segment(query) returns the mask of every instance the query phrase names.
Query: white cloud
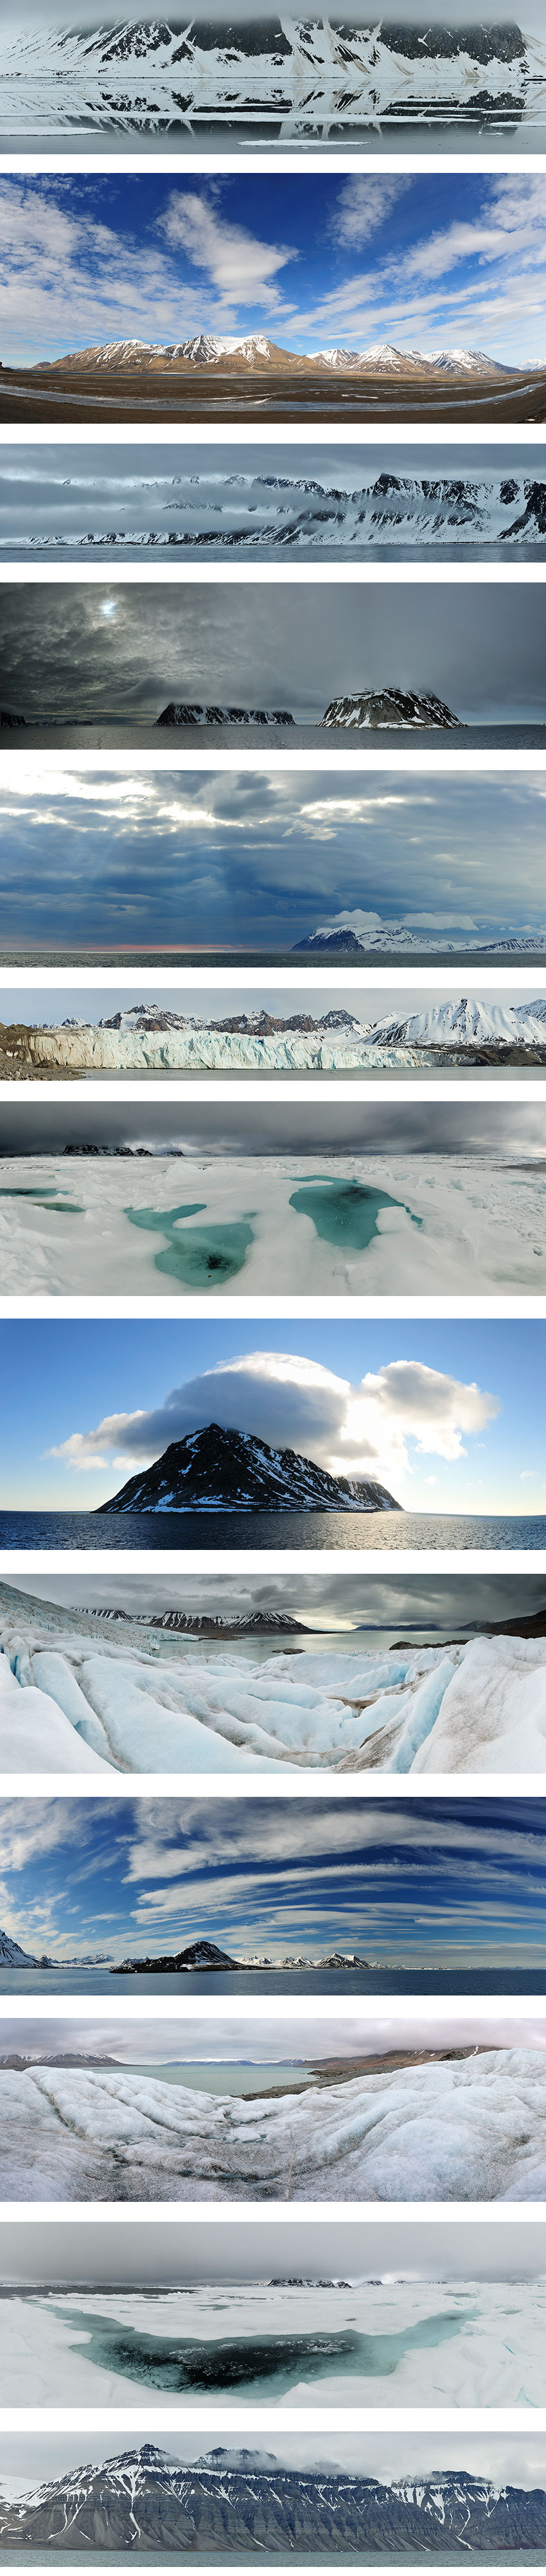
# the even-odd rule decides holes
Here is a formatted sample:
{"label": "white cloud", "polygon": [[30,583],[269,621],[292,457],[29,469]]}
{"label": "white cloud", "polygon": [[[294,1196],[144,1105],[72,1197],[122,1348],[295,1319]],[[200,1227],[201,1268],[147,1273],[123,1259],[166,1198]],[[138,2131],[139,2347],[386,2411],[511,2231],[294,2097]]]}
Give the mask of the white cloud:
{"label": "white cloud", "polygon": [[110,1416],[88,1433],[74,1433],[50,1453],[83,1470],[104,1464],[106,1451],[125,1475],[162,1454],[168,1444],[213,1421],[309,1456],[333,1472],[372,1473],[394,1482],[409,1471],[408,1442],[421,1455],[436,1455],[453,1462],[464,1456],[463,1434],[474,1434],[495,1418],[500,1408],[496,1397],[416,1361],[394,1361],[355,1385],[313,1360],[296,1355],[258,1350],[219,1365],[173,1390],[156,1412]]}
{"label": "white cloud", "polygon": [[383,178],[374,174],[369,177],[359,175],[348,179],[341,187],[331,230],[340,245],[347,246],[361,244],[378,232],[396,204],[412,185],[411,177],[396,176]]}
{"label": "white cloud", "polygon": [[243,226],[229,222],[216,212],[214,203],[196,191],[171,196],[160,225],[171,248],[183,249],[197,268],[205,271],[222,296],[251,305],[266,302],[270,308],[276,303],[275,279],[278,271],[298,255],[293,248],[266,243],[252,236]]}

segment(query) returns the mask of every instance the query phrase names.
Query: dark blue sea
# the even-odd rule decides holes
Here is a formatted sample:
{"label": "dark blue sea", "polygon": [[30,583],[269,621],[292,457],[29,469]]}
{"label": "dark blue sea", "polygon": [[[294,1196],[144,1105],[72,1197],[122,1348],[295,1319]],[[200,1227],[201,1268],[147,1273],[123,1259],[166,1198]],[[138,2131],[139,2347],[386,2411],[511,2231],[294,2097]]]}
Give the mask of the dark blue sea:
{"label": "dark blue sea", "polygon": [[148,1552],[242,1549],[348,1550],[356,1553],[383,1550],[546,1550],[546,1515],[482,1516],[416,1513],[407,1511],[282,1513],[219,1510],[167,1514],[0,1511],[0,1550],[140,1550]]}
{"label": "dark blue sea", "polygon": [[303,1969],[297,1970],[213,1972],[154,1972],[128,1976],[116,1975],[105,1965],[86,1968],[18,1969],[0,1965],[0,1996],[55,1995],[82,1996],[109,1994],[123,2007],[128,1997],[139,1999],[148,1994],[236,1997],[251,1996],[257,2004],[265,1996],[402,1996],[410,1997],[456,1995],[546,1995],[546,1953],[543,1967],[528,1968],[522,1965],[500,1967],[404,1968],[393,1967],[350,1970]]}

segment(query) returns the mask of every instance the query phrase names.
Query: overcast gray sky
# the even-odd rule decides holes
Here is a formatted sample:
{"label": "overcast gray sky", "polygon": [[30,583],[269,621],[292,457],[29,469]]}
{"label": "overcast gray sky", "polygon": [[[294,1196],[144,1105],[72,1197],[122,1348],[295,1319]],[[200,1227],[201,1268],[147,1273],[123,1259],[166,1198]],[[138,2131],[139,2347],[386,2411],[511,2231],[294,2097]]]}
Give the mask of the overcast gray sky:
{"label": "overcast gray sky", "polygon": [[542,586],[520,583],[410,583],[406,585],[281,582],[253,585],[232,577],[229,583],[89,583],[3,584],[0,593],[0,659],[3,703],[32,722],[136,718],[153,722],[171,699],[288,709],[300,722],[316,723],[332,698],[365,689],[394,686],[434,692],[460,720],[471,723],[546,720],[546,594]]}
{"label": "overcast gray sky", "polygon": [[[246,2424],[242,2436],[246,2455],[303,2470],[338,2468],[388,2480],[404,2474],[451,2468],[529,2489],[546,2484],[546,2446],[543,2434],[528,2431],[526,2426],[514,2434],[491,2432],[486,2417],[475,2432],[400,2433],[393,2430],[347,2434],[330,2429],[313,2435],[273,2427],[253,2433]],[[148,2439],[176,2462],[203,2462],[217,2447],[215,2433],[200,2428],[182,2435],[170,2416],[163,2429],[156,2413],[148,2428],[139,2420],[134,2435],[108,2427],[106,2431],[3,2433],[0,2452],[0,2493],[4,2476],[16,2479],[22,2489],[54,2479],[79,2466],[110,2461]],[[237,2435],[224,2426],[222,2447],[233,2457],[237,2450]]]}
{"label": "overcast gray sky", "polygon": [[6,2283],[87,2283],[108,2288],[115,2283],[149,2287],[204,2280],[241,2282],[293,2274],[358,2278],[393,2273],[416,2279],[488,2280],[533,2279],[546,2273],[546,2225],[538,2216],[531,2230],[521,2218],[511,2218],[509,2229],[495,2219],[485,2227],[482,2219],[456,2222],[374,2217],[373,2221],[306,2218],[298,2208],[297,2228],[271,2207],[266,2220],[232,2221],[211,2225],[211,2210],[203,2221],[192,2210],[191,2219],[154,2218],[146,2223],[130,2220],[121,2225],[114,2210],[111,2221],[12,2220],[0,2223],[0,2280]]}
{"label": "overcast gray sky", "polygon": [[546,2014],[530,2021],[507,2009],[500,2021],[483,2010],[478,2018],[461,2003],[455,2018],[439,2011],[430,2019],[409,2001],[404,2012],[394,2006],[377,2021],[362,2012],[320,2009],[320,2018],[301,2010],[294,2019],[277,2006],[273,2020],[260,2008],[259,2018],[246,2019],[229,2007],[204,2019],[197,2004],[194,2017],[180,2013],[163,2020],[162,2014],[111,2019],[105,2010],[95,2009],[92,2017],[0,2019],[0,2056],[13,2051],[39,2059],[58,2052],[73,2051],[111,2055],[125,2065],[224,2062],[289,2065],[294,2061],[314,2063],[324,2057],[360,2056],[391,2051],[482,2045],[495,2047],[546,2049]]}
{"label": "overcast gray sky", "polygon": [[386,1102],[322,1101],[318,1087],[311,1098],[287,1091],[283,1099],[172,1102],[170,1096],[135,1102],[121,1093],[111,1102],[89,1090],[84,1100],[66,1094],[60,1101],[30,1085],[15,1102],[0,1096],[0,1154],[62,1153],[67,1142],[92,1142],[101,1147],[142,1143],[157,1150],[174,1145],[191,1155],[291,1155],[306,1159],[333,1154],[438,1154],[544,1156],[546,1149],[546,1120],[543,1106],[524,1097],[521,1101],[430,1102],[425,1091],[415,1100],[397,1099]]}
{"label": "overcast gray sky", "polygon": [[546,1573],[387,1574],[383,1576],[340,1573],[325,1560],[319,1575],[298,1569],[292,1574],[248,1574],[239,1562],[234,1572],[178,1575],[159,1571],[153,1558],[145,1571],[132,1572],[123,1557],[113,1571],[67,1573],[48,1568],[46,1573],[27,1569],[26,1563],[9,1565],[12,1585],[42,1600],[51,1600],[69,1609],[119,1607],[148,1614],[173,1607],[237,1616],[272,1608],[325,1627],[383,1627],[405,1633],[407,1625],[462,1633],[476,1623],[495,1623],[512,1618],[533,1616],[546,1607]]}

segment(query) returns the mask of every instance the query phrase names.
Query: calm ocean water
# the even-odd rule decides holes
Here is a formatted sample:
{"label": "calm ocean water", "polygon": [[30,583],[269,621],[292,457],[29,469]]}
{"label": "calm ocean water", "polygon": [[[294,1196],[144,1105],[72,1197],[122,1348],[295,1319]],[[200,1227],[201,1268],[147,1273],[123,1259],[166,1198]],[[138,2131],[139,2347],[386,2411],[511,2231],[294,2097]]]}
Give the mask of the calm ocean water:
{"label": "calm ocean water", "polygon": [[[318,2565],[335,2567],[341,2570],[357,2565],[364,2568],[416,2568],[415,2552],[402,2556],[353,2552],[312,2558],[291,2549],[290,2564],[310,2569]],[[150,2570],[180,2565],[173,2552],[160,2556],[155,2552],[132,2549],[122,2552],[78,2550],[73,2553],[73,2567],[114,2567],[126,2565],[128,2558],[136,2559]],[[478,2551],[465,2546],[464,2551],[444,2552],[436,2548],[427,2553],[431,2566],[450,2568],[455,2567],[498,2568],[498,2560],[485,2551]],[[4,2564],[37,2568],[45,2562],[67,2566],[67,2550],[41,2549],[14,2550],[10,2542],[9,2551],[1,2552]],[[525,2548],[520,2552],[503,2552],[502,2567],[544,2569],[544,2551]],[[233,2566],[233,2556],[217,2555],[207,2546],[205,2562],[207,2566]],[[277,2568],[283,2564],[281,2552],[274,2557],[259,2549],[260,2567]],[[237,2550],[237,2566],[257,2566],[256,2553],[246,2554]],[[192,2552],[192,2564],[200,2564]]]}
{"label": "calm ocean water", "polygon": [[[500,563],[506,561],[506,550],[499,543],[409,544],[358,544],[353,540],[344,544],[305,544],[293,548],[291,560],[303,564],[370,562],[405,563]],[[50,548],[37,549],[17,539],[0,545],[0,561],[9,564],[22,560],[31,568],[36,564],[66,562],[84,566],[86,561],[115,564],[118,575],[124,563],[143,565],[150,561],[150,550],[139,546],[115,547],[96,538],[91,548],[58,539]],[[228,550],[207,540],[207,544],[181,548],[179,558],[191,564],[192,558],[222,563],[229,560],[287,563],[287,545],[263,544],[245,545]],[[511,548],[511,560],[516,563],[542,561],[546,555],[546,538]],[[154,563],[173,562],[173,552],[166,547],[154,550]]]}
{"label": "calm ocean water", "polygon": [[462,1516],[405,1512],[335,1513],[199,1512],[119,1515],[115,1513],[2,1511],[0,1515],[0,1549],[125,1550],[164,1551],[254,1549],[348,1550],[354,1552],[385,1550],[541,1550],[546,1548],[546,1515],[491,1516]]}
{"label": "calm ocean water", "polygon": [[546,1956],[543,1967],[529,1969],[523,1966],[493,1968],[393,1968],[339,1971],[307,1968],[297,1971],[174,1972],[142,1973],[136,1978],[117,1977],[106,1967],[43,1970],[0,1967],[0,1995],[76,1995],[111,1995],[123,2005],[126,1997],[137,1998],[150,1994],[218,1995],[223,1998],[249,1996],[258,2004],[264,1996],[409,1996],[480,1995],[542,1995],[546,1993]]}
{"label": "calm ocean water", "polygon": [[[85,967],[96,963],[105,968],[117,969],[122,965],[139,971],[154,967],[182,967],[190,972],[193,968],[239,966],[259,969],[297,966],[298,972],[325,963],[335,971],[336,966],[391,966],[399,961],[401,955],[386,944],[384,950],[361,948],[357,958],[350,950],[325,959],[310,951],[302,954],[295,948],[245,947],[227,943],[216,952],[212,947],[178,948],[176,944],[154,947],[142,945],[133,949],[120,943],[110,949],[96,944],[81,948],[15,947],[0,949],[4,962],[13,967]],[[495,948],[434,948],[429,942],[420,952],[413,947],[406,960],[410,965],[468,969],[495,962]],[[526,949],[521,949],[521,964],[534,963]],[[537,952],[537,965],[545,962],[546,940],[543,949]],[[509,962],[511,969],[517,961],[517,953],[512,952]]]}

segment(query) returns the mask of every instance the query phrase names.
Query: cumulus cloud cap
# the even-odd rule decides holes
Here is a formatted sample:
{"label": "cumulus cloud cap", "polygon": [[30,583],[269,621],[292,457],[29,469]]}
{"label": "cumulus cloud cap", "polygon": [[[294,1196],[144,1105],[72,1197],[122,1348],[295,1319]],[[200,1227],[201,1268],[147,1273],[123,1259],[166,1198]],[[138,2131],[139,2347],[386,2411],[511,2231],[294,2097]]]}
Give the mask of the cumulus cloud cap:
{"label": "cumulus cloud cap", "polygon": [[130,1472],[137,1464],[148,1464],[161,1455],[170,1443],[216,1420],[222,1428],[252,1434],[279,1448],[291,1448],[336,1473],[364,1474],[390,1466],[392,1472],[409,1472],[408,1442],[415,1444],[418,1454],[455,1460],[465,1455],[462,1435],[477,1433],[496,1418],[501,1406],[496,1396],[411,1359],[393,1361],[354,1384],[317,1362],[297,1355],[256,1350],[219,1364],[170,1391],[160,1409],[107,1416],[90,1432],[76,1432],[48,1454],[63,1458],[71,1467],[104,1469],[110,1458]]}

